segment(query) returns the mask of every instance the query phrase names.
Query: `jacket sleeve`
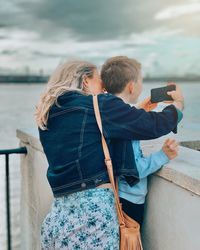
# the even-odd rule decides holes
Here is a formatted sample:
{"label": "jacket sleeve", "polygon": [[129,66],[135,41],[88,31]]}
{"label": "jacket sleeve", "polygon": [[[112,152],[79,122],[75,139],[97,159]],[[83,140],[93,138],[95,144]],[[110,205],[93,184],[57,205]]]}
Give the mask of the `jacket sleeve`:
{"label": "jacket sleeve", "polygon": [[159,170],[160,168],[169,162],[169,158],[165,154],[162,149],[160,151],[156,152],[153,153],[146,157],[142,155],[137,160],[136,158],[137,168],[139,175],[139,177],[140,179],[145,178]]}
{"label": "jacket sleeve", "polygon": [[162,112],[153,112],[155,111],[147,112],[142,109],[137,109],[136,107],[132,107],[128,104],[125,104],[122,99],[112,95],[108,95],[103,101],[100,107],[102,119],[102,121],[105,137],[110,138],[117,138],[131,140],[143,140],[154,139],[160,137],[173,131],[176,133],[177,130],[178,116],[177,110],[174,105],[170,105],[164,108]]}

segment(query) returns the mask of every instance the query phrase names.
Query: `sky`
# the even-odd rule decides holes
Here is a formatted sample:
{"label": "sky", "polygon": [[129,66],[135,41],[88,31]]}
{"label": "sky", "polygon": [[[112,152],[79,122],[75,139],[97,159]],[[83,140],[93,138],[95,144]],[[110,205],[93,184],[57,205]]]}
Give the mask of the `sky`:
{"label": "sky", "polygon": [[93,62],[99,66],[109,57],[119,55],[125,55],[136,59],[142,63],[144,75],[157,76],[185,76],[193,74],[200,75],[200,66],[199,62],[200,52],[200,0],[104,0],[30,0],[26,1],[22,0],[0,0],[0,74],[4,73],[29,72],[38,73],[42,71],[46,74],[51,73],[56,67],[60,63],[66,60],[79,58]]}

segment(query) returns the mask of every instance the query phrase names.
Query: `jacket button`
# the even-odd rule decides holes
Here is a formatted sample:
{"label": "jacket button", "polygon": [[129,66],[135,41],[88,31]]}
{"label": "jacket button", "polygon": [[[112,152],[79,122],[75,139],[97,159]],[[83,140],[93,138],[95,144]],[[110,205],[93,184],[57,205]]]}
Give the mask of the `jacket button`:
{"label": "jacket button", "polygon": [[87,187],[86,186],[86,183],[82,183],[81,186],[83,188]]}
{"label": "jacket button", "polygon": [[101,181],[102,183],[102,179],[95,179],[95,181],[94,181],[97,186]]}

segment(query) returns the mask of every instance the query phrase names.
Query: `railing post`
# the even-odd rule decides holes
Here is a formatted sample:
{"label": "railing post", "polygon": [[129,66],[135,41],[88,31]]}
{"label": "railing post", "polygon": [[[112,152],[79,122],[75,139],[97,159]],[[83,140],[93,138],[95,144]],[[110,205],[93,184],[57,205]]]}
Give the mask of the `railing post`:
{"label": "railing post", "polygon": [[10,250],[12,249],[12,241],[11,232],[11,228],[10,203],[10,189],[9,172],[9,155],[12,154],[26,154],[27,152],[27,151],[26,147],[20,147],[22,148],[10,149],[0,150],[0,155],[5,155],[5,169],[6,173],[5,177],[6,181],[6,204],[7,220],[6,218],[7,224],[7,249]]}
{"label": "railing post", "polygon": [[12,243],[11,232],[10,214],[10,191],[9,174],[9,154],[5,154],[6,171],[6,202],[7,218],[7,249],[10,250],[11,250]]}

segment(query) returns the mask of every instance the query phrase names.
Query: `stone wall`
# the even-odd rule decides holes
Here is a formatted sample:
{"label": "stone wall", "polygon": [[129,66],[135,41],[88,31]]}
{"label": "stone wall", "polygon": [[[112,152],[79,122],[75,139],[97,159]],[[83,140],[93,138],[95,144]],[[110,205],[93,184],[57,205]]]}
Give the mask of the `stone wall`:
{"label": "stone wall", "polygon": [[[149,185],[149,192],[147,198],[145,213],[145,220],[142,231],[144,250],[195,250],[200,249],[200,239],[199,235],[200,215],[200,152],[184,147],[180,147],[179,156],[150,178]],[[17,130],[17,136],[20,140],[20,146],[27,146],[28,154],[21,156],[21,250],[40,250],[40,227],[43,220],[50,208],[53,198],[51,190],[46,178],[47,162],[40,143],[37,137],[37,131],[23,131]],[[161,141],[147,141],[143,145],[143,149],[146,154],[153,152],[161,147]]]}

